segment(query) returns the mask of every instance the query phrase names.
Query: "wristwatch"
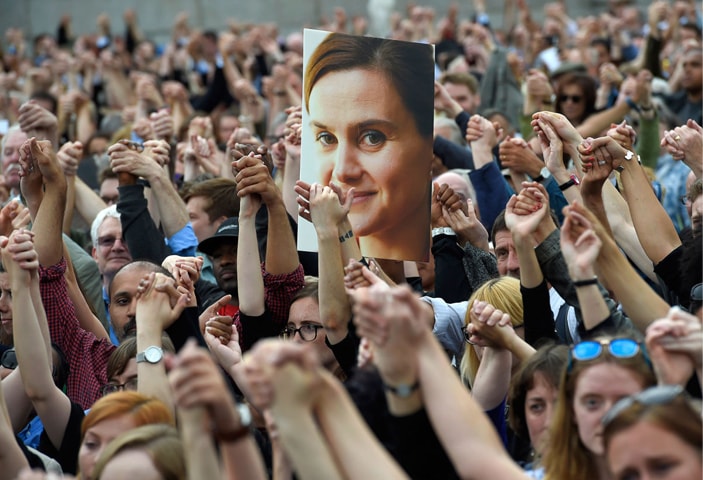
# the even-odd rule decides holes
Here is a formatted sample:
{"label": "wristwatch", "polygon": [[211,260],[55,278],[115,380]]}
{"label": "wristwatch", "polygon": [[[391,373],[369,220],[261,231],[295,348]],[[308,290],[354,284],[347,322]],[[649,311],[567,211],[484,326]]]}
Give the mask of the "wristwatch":
{"label": "wristwatch", "polygon": [[160,362],[163,358],[163,352],[162,348],[155,346],[149,346],[143,352],[139,352],[136,357],[136,362],[139,363],[147,362],[151,364],[156,364]]}
{"label": "wristwatch", "polygon": [[389,392],[401,398],[407,398],[420,387],[419,381],[417,381],[413,384],[402,384],[395,386],[388,385],[384,383],[384,389]]}
{"label": "wristwatch", "polygon": [[549,169],[545,166],[540,171],[539,175],[533,178],[534,181],[541,183],[543,182],[551,176]]}

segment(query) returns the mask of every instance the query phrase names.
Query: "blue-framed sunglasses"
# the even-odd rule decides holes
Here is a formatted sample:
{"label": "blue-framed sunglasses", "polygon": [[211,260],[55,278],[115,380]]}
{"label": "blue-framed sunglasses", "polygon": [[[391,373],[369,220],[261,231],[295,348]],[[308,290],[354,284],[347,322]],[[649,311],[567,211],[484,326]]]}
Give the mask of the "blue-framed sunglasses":
{"label": "blue-framed sunglasses", "polygon": [[651,366],[651,364],[644,348],[640,343],[633,339],[627,338],[619,338],[615,339],[606,339],[598,341],[584,341],[574,345],[570,348],[569,362],[567,368],[567,372],[572,369],[574,361],[591,361],[601,356],[607,350],[610,355],[615,358],[623,359],[634,358],[640,351],[647,364]]}

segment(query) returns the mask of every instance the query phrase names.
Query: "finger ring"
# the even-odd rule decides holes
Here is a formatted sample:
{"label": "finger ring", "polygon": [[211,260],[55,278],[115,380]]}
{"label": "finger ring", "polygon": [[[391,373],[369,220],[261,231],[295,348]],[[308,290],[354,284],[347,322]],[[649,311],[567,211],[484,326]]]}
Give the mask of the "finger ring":
{"label": "finger ring", "polygon": [[606,164],[606,161],[600,160],[602,161],[598,161],[598,165],[602,165],[601,166]]}
{"label": "finger ring", "polygon": [[673,138],[677,141],[679,141],[681,139],[680,135],[677,135]]}

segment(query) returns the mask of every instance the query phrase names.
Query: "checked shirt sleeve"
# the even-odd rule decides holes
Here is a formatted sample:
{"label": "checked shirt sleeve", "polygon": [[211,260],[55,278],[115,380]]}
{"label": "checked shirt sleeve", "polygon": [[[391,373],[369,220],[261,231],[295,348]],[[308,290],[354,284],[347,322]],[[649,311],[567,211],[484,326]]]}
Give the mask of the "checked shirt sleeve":
{"label": "checked shirt sleeve", "polygon": [[106,382],[106,367],[108,358],[115,348],[107,339],[99,340],[91,333],[86,331],[79,325],[74,306],[69,297],[65,278],[66,260],[62,259],[58,264],[45,268],[40,266],[40,288],[42,301],[45,309],[52,342],[59,346],[68,360],[70,369],[67,385],[67,396],[86,410],[101,396],[101,388]]}

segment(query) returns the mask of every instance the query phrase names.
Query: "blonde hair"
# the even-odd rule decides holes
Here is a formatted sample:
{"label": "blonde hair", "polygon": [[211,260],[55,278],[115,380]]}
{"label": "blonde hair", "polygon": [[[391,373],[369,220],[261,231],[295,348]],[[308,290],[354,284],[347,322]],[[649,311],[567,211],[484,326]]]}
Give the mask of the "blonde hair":
{"label": "blonde hair", "polygon": [[177,431],[173,426],[165,424],[153,424],[143,426],[127,431],[111,441],[97,460],[94,471],[94,478],[99,479],[108,464],[114,457],[123,452],[133,450],[138,450],[147,454],[151,460],[154,467],[160,474],[163,480],[186,480],[186,467],[182,442]]}
{"label": "blonde hair", "polygon": [[[500,277],[486,282],[473,292],[469,299],[464,324],[465,328],[471,321],[470,313],[475,301],[485,301],[510,316],[513,327],[523,326],[523,306],[519,280],[511,277]],[[473,384],[480,364],[478,356],[470,344],[465,350],[460,365],[461,378],[470,388]]]}

